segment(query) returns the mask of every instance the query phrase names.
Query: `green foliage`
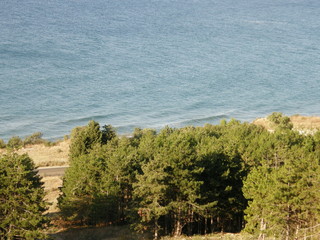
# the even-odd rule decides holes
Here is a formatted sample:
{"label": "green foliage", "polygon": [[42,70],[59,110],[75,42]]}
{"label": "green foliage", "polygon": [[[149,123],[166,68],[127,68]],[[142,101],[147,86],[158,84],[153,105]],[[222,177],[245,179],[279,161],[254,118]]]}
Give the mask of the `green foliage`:
{"label": "green foliage", "polygon": [[131,141],[126,138],[114,138],[105,145],[97,145],[88,153],[73,159],[65,174],[62,190],[63,194],[59,199],[59,206],[66,218],[80,223],[95,224],[103,222],[117,222],[124,221],[126,217],[126,213],[129,209],[129,202],[131,198],[132,187],[132,183],[137,166],[136,155],[136,150],[131,145]]}
{"label": "green foliage", "polygon": [[276,147],[273,150],[272,158],[267,161],[263,161],[261,166],[258,166],[251,171],[246,180],[244,186],[244,193],[249,202],[249,206],[246,211],[246,218],[247,222],[246,231],[262,235],[277,236],[278,238],[285,237],[288,239],[295,238],[300,239],[306,232],[299,232],[300,229],[309,228],[319,222],[319,217],[320,207],[318,203],[320,200],[320,195],[317,187],[320,183],[319,175],[320,171],[319,165],[316,160],[316,156],[311,147],[310,138],[301,136],[302,141],[292,141],[296,143],[294,144],[283,142],[287,139],[274,139]]}
{"label": "green foliage", "polygon": [[100,125],[96,122],[92,120],[92,121],[89,122],[87,126],[82,127],[78,127],[72,130],[71,135],[70,156],[71,160],[74,158],[78,157],[85,154],[88,154],[92,148],[96,145],[100,145],[105,144],[114,137],[116,136],[114,131],[112,127],[109,125],[104,126],[102,132],[100,129]]}
{"label": "green foliage", "polygon": [[82,155],[87,154],[88,154],[95,144],[97,144],[101,143],[101,135],[100,126],[97,122],[93,121],[90,121],[87,126],[79,127],[74,128],[71,133],[71,143],[69,152],[71,160]]}
{"label": "green foliage", "polygon": [[[70,157],[70,166],[65,173],[62,190],[62,194],[58,200],[60,209],[66,218],[80,223],[95,224],[102,222],[111,222],[119,220],[119,214],[117,210],[119,207],[119,187],[110,176],[108,173],[115,173],[108,168],[109,164],[107,160],[105,151],[112,153],[113,149],[112,141],[116,142],[116,136],[111,126],[104,126],[101,131],[98,122],[90,121],[87,126],[75,128],[72,132],[71,136]],[[105,145],[110,142],[110,149]],[[117,162],[115,165],[109,165],[112,167],[117,166]]]}
{"label": "green foliage", "polygon": [[88,155],[83,155],[76,158],[72,161],[70,166],[65,173],[62,191],[63,195],[59,196],[59,206],[62,212],[67,219],[84,223],[93,224],[106,221],[112,221],[113,212],[116,208],[116,206],[112,205],[114,198],[114,193],[105,192],[109,190],[103,189],[103,184],[101,181],[103,170],[101,164],[103,160],[96,159],[94,154],[86,154]]}
{"label": "green foliage", "polygon": [[31,135],[26,137],[23,141],[23,145],[25,146],[26,145],[30,145],[43,143],[46,141],[42,139],[43,134],[40,132],[36,132]]}
{"label": "green foliage", "polygon": [[291,122],[290,118],[286,116],[283,116],[283,114],[279,112],[275,112],[273,113],[266,118],[273,123],[275,125],[276,129],[284,130],[287,129],[291,130],[293,128],[293,124]]}
{"label": "green foliage", "polygon": [[320,134],[306,136],[292,130],[291,120],[280,113],[274,113],[269,117],[276,127],[276,131],[271,133],[261,127],[235,120],[222,121],[220,125],[212,125],[208,124],[203,127],[186,127],[179,129],[166,127],[159,132],[151,129],[136,129],[131,137],[117,137],[111,126],[104,126],[102,131],[96,122],[91,121],[87,126],[74,129],[71,136],[71,164],[65,176],[59,205],[66,218],[84,223],[95,224],[103,222],[124,223],[130,221],[140,231],[153,231],[155,239],[162,235],[173,235],[203,233],[218,231],[238,232],[246,225],[245,230],[255,235],[285,238],[301,238],[301,232],[320,223],[320,194],[317,188],[320,183],[319,165],[320,153]]}
{"label": "green foliage", "polygon": [[59,143],[59,140],[55,141],[50,141],[44,140],[43,143],[46,147],[50,147],[55,146]]}
{"label": "green foliage", "polygon": [[155,238],[157,235],[158,227],[158,219],[162,216],[169,214],[175,215],[173,232],[176,236],[181,234],[183,226],[189,222],[187,215],[190,210],[197,206],[197,200],[199,197],[201,181],[197,181],[197,176],[201,173],[202,169],[197,164],[197,159],[195,150],[196,142],[192,133],[189,129],[173,130],[166,127],[158,136],[155,141],[158,145],[153,157],[144,163],[142,167],[142,174],[137,176],[137,182],[134,186],[134,195],[136,199],[140,199],[139,204],[139,214],[143,223],[147,223],[154,222]]}
{"label": "green foliage", "polygon": [[106,144],[109,141],[116,137],[116,132],[114,128],[110,125],[104,125],[102,128],[101,134],[102,134],[101,138],[101,142],[102,144]]}
{"label": "green foliage", "polygon": [[[134,199],[138,202],[138,206],[137,211],[141,219],[142,224],[137,224],[136,229],[142,230],[146,226],[153,228],[153,226],[156,226],[155,231],[156,236],[159,228],[158,221],[160,217],[166,215],[168,212],[168,202],[166,196],[168,192],[168,186],[166,183],[166,178],[168,178],[168,174],[164,170],[164,164],[158,161],[154,160],[145,164],[142,168],[143,174],[137,176],[137,183],[134,183]],[[151,222],[152,226],[148,226]]]}
{"label": "green foliage", "polygon": [[14,136],[10,138],[6,146],[9,149],[18,149],[22,147],[23,146],[23,142],[21,138],[17,136]]}
{"label": "green foliage", "polygon": [[6,144],[3,139],[0,139],[0,149],[6,148]]}
{"label": "green foliage", "polygon": [[[242,228],[235,223],[242,219],[242,213],[246,206],[246,201],[243,196],[241,188],[243,177],[247,174],[243,163],[237,150],[229,151],[231,147],[224,136],[228,131],[229,126],[237,126],[238,130],[247,127],[233,120],[228,127],[224,124],[220,126],[207,125],[203,128],[188,127],[179,129],[164,128],[157,136],[150,139],[145,147],[150,150],[142,165],[142,173],[137,176],[137,181],[134,185],[134,197],[138,203],[138,210],[141,220],[139,228],[153,229],[156,234],[159,230],[171,228],[172,234],[179,235],[185,230],[190,234],[194,226],[194,222],[209,219],[223,219],[209,228],[217,230],[229,230]],[[170,227],[163,225],[163,217],[172,223]],[[145,142],[140,141],[140,148]]]}
{"label": "green foliage", "polygon": [[0,161],[0,239],[25,239],[29,240],[36,239],[45,239],[46,237],[41,230],[46,226],[47,220],[43,213],[46,209],[46,204],[43,200],[45,194],[39,177],[35,171],[35,167],[31,159],[26,155],[19,155],[12,153],[11,154],[1,156]]}
{"label": "green foliage", "polygon": [[251,144],[255,136],[261,129],[249,124],[242,124],[234,120],[227,123],[225,122],[220,125],[215,127],[207,125],[205,136],[202,132],[202,138],[197,150],[201,165],[204,170],[200,177],[204,183],[201,189],[201,202],[203,206],[202,215],[212,221],[214,218],[214,225],[210,226],[211,232],[213,228],[220,231],[240,231],[242,226],[237,224],[243,220],[243,211],[246,207],[247,202],[242,193],[242,183],[250,166],[253,164],[254,160],[245,159],[248,154],[248,148]]}

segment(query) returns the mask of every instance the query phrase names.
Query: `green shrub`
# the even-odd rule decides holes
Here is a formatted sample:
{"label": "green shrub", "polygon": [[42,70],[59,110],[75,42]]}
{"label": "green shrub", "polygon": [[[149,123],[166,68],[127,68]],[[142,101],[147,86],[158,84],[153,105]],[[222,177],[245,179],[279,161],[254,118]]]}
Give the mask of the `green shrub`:
{"label": "green shrub", "polygon": [[274,112],[266,118],[270,121],[271,121],[276,128],[281,130],[288,129],[290,129],[289,130],[293,128],[293,124],[291,122],[290,118],[286,116],[279,112]]}
{"label": "green shrub", "polygon": [[2,149],[6,147],[6,144],[3,139],[0,139],[0,149]]}
{"label": "green shrub", "polygon": [[44,140],[44,142],[43,142],[46,147],[50,147],[55,146],[58,144],[58,141],[50,141]]}
{"label": "green shrub", "polygon": [[43,134],[40,132],[36,132],[32,134],[33,135],[28,136],[24,139],[23,143],[24,147],[26,145],[30,145],[44,143],[45,140],[42,139]]}
{"label": "green shrub", "polygon": [[7,148],[12,149],[17,149],[22,147],[23,146],[23,142],[20,137],[16,136],[14,136],[10,138],[6,146]]}

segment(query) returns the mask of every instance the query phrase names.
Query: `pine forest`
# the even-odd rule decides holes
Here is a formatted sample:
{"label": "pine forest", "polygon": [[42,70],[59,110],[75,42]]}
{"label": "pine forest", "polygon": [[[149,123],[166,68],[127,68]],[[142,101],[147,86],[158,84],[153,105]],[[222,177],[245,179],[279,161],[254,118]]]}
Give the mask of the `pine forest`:
{"label": "pine forest", "polygon": [[[117,135],[113,127],[109,125],[101,126],[96,121],[91,121],[85,126],[73,129],[70,138],[69,167],[65,173],[58,203],[63,219],[75,225],[97,226],[102,225],[130,225],[136,232],[151,232],[154,239],[159,239],[164,236],[201,235],[217,232],[246,232],[255,239],[320,239],[320,132],[305,134],[294,130],[289,118],[279,113],[274,113],[267,118],[273,123],[273,131],[250,123],[243,123],[236,120],[222,121],[217,125],[208,124],[202,127],[164,128],[159,131],[151,129],[136,129],[130,137]],[[0,239],[46,239],[40,232],[47,225],[48,219],[42,214],[46,207],[43,197],[43,190],[30,159],[27,155],[20,156],[13,153],[0,156]]]}

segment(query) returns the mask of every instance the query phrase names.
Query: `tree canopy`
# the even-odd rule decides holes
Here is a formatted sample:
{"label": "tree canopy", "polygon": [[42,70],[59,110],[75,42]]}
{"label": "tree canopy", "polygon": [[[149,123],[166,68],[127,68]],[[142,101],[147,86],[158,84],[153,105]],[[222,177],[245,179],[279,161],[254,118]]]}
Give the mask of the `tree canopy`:
{"label": "tree canopy", "polygon": [[48,220],[43,214],[46,209],[47,204],[44,201],[44,191],[40,178],[35,170],[35,167],[31,159],[26,155],[18,155],[14,153],[8,153],[10,154],[0,156],[0,239],[25,239],[29,240],[38,239],[45,239],[46,237],[42,230],[46,227]]}
{"label": "tree canopy", "polygon": [[155,239],[162,235],[171,234],[177,236],[183,234],[207,233],[217,231],[239,232],[243,229],[257,236],[270,236],[288,239],[299,238],[319,223],[319,192],[316,187],[320,184],[319,172],[320,142],[319,132],[313,135],[302,135],[293,129],[289,118],[279,113],[274,113],[268,118],[277,126],[274,132],[270,132],[262,127],[234,120],[221,122],[218,126],[208,124],[203,127],[165,128],[158,132],[151,129],[136,129],[130,138],[116,135],[112,127],[108,126],[101,129],[98,123],[92,121],[86,126],[74,130],[71,139],[70,167],[65,174],[59,205],[66,218],[86,224],[109,223],[131,223],[138,231],[153,231]]}

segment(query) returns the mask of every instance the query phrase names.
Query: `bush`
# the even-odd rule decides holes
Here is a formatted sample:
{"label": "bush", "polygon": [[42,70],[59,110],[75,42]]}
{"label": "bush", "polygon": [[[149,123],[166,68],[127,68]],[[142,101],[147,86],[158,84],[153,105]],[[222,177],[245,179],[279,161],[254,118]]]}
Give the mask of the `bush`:
{"label": "bush", "polygon": [[6,147],[6,144],[3,139],[0,139],[0,149],[2,149]]}
{"label": "bush", "polygon": [[7,148],[12,149],[18,149],[22,147],[23,146],[23,142],[20,137],[16,136],[14,136],[10,138],[6,146]]}
{"label": "bush", "polygon": [[42,139],[43,134],[40,132],[36,132],[29,136],[24,139],[23,144],[24,146],[27,145],[37,144],[44,143],[45,140]]}
{"label": "bush", "polygon": [[46,147],[50,147],[55,146],[59,143],[56,141],[48,141],[44,140],[44,142],[43,142]]}
{"label": "bush", "polygon": [[267,119],[273,123],[276,128],[281,130],[288,129],[290,129],[289,130],[293,128],[293,124],[291,122],[290,118],[286,116],[279,112],[273,112],[272,114],[267,117]]}

